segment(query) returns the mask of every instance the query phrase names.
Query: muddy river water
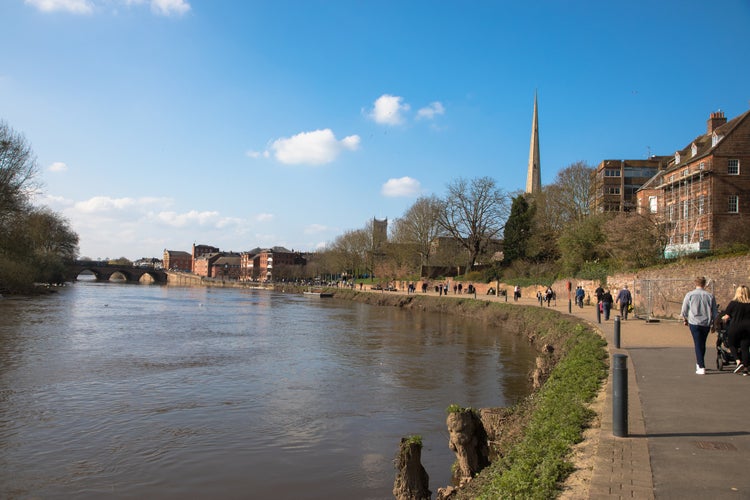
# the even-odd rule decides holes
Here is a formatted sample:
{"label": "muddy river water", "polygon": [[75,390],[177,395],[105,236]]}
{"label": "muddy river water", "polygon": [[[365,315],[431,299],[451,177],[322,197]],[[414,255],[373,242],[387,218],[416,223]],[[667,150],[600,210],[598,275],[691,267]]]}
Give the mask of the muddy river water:
{"label": "muddy river water", "polygon": [[390,498],[395,473],[393,462],[401,436],[423,435],[423,459],[433,492],[450,482],[450,467],[454,458],[448,447],[445,410],[451,403],[474,407],[509,405],[528,392],[527,376],[535,356],[530,346],[514,334],[461,318],[366,305],[316,297],[249,290],[130,285],[80,281],[46,297],[0,299],[0,498],[208,498],[371,499]]}

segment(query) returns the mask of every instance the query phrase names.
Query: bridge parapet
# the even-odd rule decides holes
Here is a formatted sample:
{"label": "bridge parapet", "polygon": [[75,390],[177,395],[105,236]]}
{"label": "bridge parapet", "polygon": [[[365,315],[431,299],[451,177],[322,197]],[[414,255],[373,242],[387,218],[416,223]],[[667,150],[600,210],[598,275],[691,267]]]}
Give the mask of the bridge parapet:
{"label": "bridge parapet", "polygon": [[68,265],[68,276],[71,281],[75,281],[79,275],[85,271],[92,272],[98,281],[109,281],[114,273],[118,273],[124,277],[127,282],[139,283],[144,275],[149,275],[156,283],[166,283],[167,279],[166,273],[162,270],[144,267],[140,267],[113,265],[99,261],[80,261],[74,261]]}

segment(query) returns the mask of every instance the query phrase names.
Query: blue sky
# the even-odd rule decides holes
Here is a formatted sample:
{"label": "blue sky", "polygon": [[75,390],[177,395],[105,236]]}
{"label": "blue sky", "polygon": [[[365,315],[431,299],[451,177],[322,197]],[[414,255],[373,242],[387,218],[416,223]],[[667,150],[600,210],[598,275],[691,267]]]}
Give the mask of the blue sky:
{"label": "blue sky", "polygon": [[36,200],[62,213],[79,234],[81,254],[90,258],[160,256],[164,249],[189,250],[193,242],[235,251],[275,245],[306,251],[316,250],[347,230],[361,228],[371,217],[398,219],[419,195],[443,195],[451,179],[490,176],[508,193],[524,189],[534,93],[538,91],[542,184],[552,183],[558,171],[579,160],[595,165],[603,159],[644,158],[650,154],[671,154],[704,132],[710,111],[723,110],[730,120],[750,107],[750,4],[747,0],[588,2],[249,0],[1,0],[0,44],[6,49],[0,64],[0,118],[25,136],[37,155],[43,190]]}

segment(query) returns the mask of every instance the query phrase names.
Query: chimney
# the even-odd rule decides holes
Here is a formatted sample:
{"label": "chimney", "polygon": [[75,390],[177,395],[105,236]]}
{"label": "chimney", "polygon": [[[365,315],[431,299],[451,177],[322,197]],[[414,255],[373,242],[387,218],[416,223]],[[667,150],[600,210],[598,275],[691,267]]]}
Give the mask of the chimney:
{"label": "chimney", "polygon": [[708,121],[707,122],[707,133],[708,135],[712,134],[714,130],[728,122],[726,118],[723,111],[718,111],[716,112],[712,112]]}

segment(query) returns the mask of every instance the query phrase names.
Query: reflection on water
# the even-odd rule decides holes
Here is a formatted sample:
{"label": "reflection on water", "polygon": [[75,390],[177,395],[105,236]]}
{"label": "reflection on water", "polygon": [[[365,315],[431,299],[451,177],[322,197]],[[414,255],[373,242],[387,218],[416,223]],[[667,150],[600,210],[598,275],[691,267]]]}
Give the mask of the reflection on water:
{"label": "reflection on water", "polygon": [[269,292],[80,282],[49,297],[0,300],[0,497],[58,498],[145,497],[172,498],[390,498],[395,473],[392,462],[402,435],[421,434],[424,440],[423,462],[431,478],[431,489],[448,484],[453,457],[447,446],[444,409],[453,403],[475,407],[507,405],[525,394],[533,353],[523,340],[465,319]]}

